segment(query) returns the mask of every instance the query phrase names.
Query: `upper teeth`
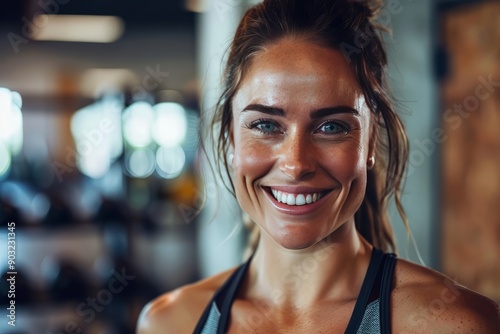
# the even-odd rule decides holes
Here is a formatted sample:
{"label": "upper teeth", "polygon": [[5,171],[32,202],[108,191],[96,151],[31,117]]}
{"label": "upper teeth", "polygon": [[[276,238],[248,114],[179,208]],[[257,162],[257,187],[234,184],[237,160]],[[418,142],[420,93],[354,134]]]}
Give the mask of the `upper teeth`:
{"label": "upper teeth", "polygon": [[318,200],[322,197],[321,193],[298,194],[292,194],[279,191],[271,189],[273,195],[277,201],[290,205],[295,205],[299,206],[316,202]]}

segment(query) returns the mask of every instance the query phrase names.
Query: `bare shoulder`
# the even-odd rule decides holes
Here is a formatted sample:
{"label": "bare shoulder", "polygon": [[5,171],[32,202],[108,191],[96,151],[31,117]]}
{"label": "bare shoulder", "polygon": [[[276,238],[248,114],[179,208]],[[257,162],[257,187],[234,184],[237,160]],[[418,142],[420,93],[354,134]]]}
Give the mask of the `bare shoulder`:
{"label": "bare shoulder", "polygon": [[146,334],[169,333],[173,334],[182,333],[192,333],[206,306],[217,290],[229,277],[235,268],[226,271],[195,283],[183,286],[170,292],[164,294],[149,302],[143,309],[139,317],[137,328],[137,334]]}
{"label": "bare shoulder", "polygon": [[402,333],[426,333],[430,332],[451,333],[500,333],[499,305],[490,299],[459,284],[448,277],[433,270],[398,258],[395,271],[393,291],[391,299],[391,307],[393,332]]}

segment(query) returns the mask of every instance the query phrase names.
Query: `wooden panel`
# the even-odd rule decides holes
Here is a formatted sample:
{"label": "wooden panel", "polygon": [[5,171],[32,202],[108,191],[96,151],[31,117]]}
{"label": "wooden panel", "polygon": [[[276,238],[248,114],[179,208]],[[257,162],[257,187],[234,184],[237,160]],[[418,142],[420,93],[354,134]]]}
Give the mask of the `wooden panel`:
{"label": "wooden panel", "polygon": [[442,263],[443,271],[463,284],[500,302],[500,67],[500,2],[487,2],[482,4],[446,13],[442,19],[442,31],[446,49],[451,57],[450,74],[441,87],[442,115],[442,126],[446,134],[446,139],[443,144],[442,157]]}

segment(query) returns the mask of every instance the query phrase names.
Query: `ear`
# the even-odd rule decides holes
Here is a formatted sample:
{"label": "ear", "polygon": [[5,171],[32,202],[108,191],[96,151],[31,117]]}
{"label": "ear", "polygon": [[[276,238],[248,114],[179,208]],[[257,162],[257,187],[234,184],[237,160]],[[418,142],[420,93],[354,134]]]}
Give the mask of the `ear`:
{"label": "ear", "polygon": [[232,120],[228,127],[226,133],[226,140],[228,140],[229,141],[226,153],[226,160],[231,169],[233,165],[234,161],[234,138],[233,123]]}
{"label": "ear", "polygon": [[233,126],[233,122],[232,119],[228,127],[227,132],[228,133],[227,138],[229,141],[229,147],[231,151],[234,151],[234,135]]}
{"label": "ear", "polygon": [[368,158],[373,157],[375,157],[378,140],[378,134],[379,126],[378,126],[381,115],[380,114],[370,113],[370,136],[369,141]]}

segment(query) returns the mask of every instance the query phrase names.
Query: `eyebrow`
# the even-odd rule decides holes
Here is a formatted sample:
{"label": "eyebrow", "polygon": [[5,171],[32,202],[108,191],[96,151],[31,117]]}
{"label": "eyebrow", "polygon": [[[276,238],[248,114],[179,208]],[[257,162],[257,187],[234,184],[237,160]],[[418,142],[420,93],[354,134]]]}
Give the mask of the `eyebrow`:
{"label": "eyebrow", "polygon": [[[312,119],[316,119],[324,117],[335,114],[349,113],[359,117],[359,111],[351,107],[344,105],[336,106],[322,108],[313,110],[310,112],[310,116]],[[266,114],[275,116],[286,117],[286,112],[281,108],[272,106],[268,106],[259,104],[250,104],[241,111],[241,113],[248,111],[257,111]]]}

